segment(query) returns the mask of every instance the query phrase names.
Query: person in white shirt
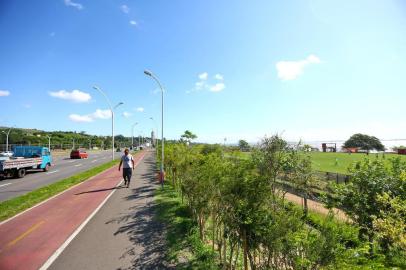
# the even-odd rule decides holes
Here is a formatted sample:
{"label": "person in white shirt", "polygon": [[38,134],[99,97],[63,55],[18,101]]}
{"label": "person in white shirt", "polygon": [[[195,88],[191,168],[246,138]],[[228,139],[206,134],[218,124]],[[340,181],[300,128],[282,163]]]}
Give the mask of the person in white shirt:
{"label": "person in white shirt", "polygon": [[133,169],[134,171],[135,165],[134,160],[132,155],[130,154],[129,153],[129,149],[125,149],[124,151],[124,155],[121,158],[121,159],[118,170],[120,171],[122,164],[123,166],[123,171],[124,185],[128,188],[129,186],[132,174]]}

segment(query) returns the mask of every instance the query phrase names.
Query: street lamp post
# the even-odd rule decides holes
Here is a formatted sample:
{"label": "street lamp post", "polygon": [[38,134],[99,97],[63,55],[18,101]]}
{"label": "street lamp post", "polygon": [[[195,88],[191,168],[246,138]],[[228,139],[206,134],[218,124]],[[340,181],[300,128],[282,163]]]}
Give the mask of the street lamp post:
{"label": "street lamp post", "polygon": [[114,109],[115,109],[119,106],[125,103],[121,102],[119,102],[116,106],[112,107],[112,105],[109,99],[105,93],[97,86],[93,86],[94,89],[97,90],[103,95],[107,102],[110,108],[112,119],[112,160],[114,160]]}
{"label": "street lamp post", "polygon": [[161,91],[161,153],[161,163],[160,170],[161,184],[163,187],[164,177],[164,130],[163,126],[164,120],[164,91],[162,86],[159,80],[152,72],[148,70],[144,70],[144,74],[148,76],[149,76],[156,81]]}
{"label": "street lamp post", "polygon": [[12,128],[11,126],[7,132],[3,131],[1,132],[5,134],[6,134],[6,151],[8,151],[9,139],[9,135]]}
{"label": "street lamp post", "polygon": [[48,139],[48,150],[51,151],[51,136],[53,135],[49,136],[51,135],[46,135],[46,136]]}
{"label": "street lamp post", "polygon": [[132,134],[131,138],[132,140],[131,139],[132,143],[132,148],[134,148],[134,128],[138,123],[139,122],[135,122],[132,126]]}

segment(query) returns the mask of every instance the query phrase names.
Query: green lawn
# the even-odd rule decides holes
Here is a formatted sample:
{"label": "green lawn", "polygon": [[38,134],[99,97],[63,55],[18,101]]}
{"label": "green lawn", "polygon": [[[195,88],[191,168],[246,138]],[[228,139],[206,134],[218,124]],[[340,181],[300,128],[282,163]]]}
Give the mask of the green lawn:
{"label": "green lawn", "polygon": [[[350,154],[346,153],[335,153],[313,152],[306,152],[305,155],[309,155],[312,160],[314,170],[319,171],[346,174],[348,173],[348,169],[350,165],[358,161],[361,161],[366,158],[373,160],[378,159],[384,159],[388,161],[392,158],[400,157],[404,161],[406,161],[406,155],[386,154],[383,158],[383,154],[370,154],[368,155],[360,153],[354,153]],[[248,158],[251,152],[239,152],[238,156],[243,159]],[[226,154],[226,156],[231,156],[231,154]]]}
{"label": "green lawn", "polygon": [[400,157],[403,161],[406,161],[406,155],[389,154],[385,154],[385,157],[383,157],[383,154],[372,154],[368,155],[359,153],[347,154],[349,153],[331,153],[315,152],[305,153],[311,157],[314,169],[320,171],[330,172],[334,172],[346,174],[348,171],[348,167],[355,162],[360,161],[366,158],[373,160],[377,159],[383,159],[388,160],[392,158]]}

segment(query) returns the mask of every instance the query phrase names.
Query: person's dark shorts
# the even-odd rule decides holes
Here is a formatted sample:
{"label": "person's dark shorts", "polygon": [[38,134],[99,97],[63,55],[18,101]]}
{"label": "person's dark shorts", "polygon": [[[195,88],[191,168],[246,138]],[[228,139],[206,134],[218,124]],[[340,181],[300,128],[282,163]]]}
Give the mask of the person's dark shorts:
{"label": "person's dark shorts", "polygon": [[132,168],[123,168],[123,176],[124,180],[129,182],[131,180],[132,172]]}

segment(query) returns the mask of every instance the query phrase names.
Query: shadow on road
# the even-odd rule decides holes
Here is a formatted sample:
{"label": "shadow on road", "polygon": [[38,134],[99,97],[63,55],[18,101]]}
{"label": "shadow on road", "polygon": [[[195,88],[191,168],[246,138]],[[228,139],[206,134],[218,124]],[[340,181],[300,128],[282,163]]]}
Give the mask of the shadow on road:
{"label": "shadow on road", "polygon": [[80,195],[90,193],[100,192],[113,190],[118,189],[124,188],[124,186],[118,186],[116,187],[101,189],[86,191],[74,194],[75,195]]}

